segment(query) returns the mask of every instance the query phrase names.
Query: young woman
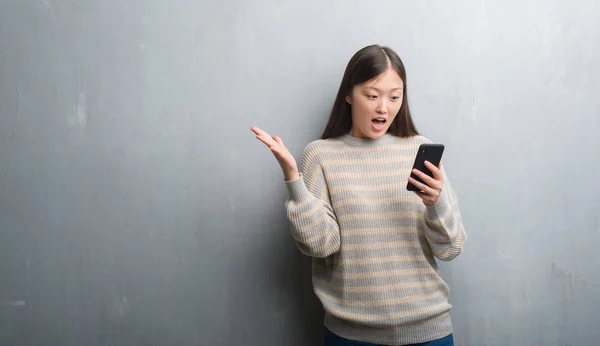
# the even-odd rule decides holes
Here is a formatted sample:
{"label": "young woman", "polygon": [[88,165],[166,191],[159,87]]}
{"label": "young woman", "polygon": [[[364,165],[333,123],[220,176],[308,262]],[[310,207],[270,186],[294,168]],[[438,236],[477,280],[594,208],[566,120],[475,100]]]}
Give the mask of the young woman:
{"label": "young woman", "polygon": [[[321,139],[309,143],[303,151],[299,166],[280,138],[271,136],[259,128],[251,127],[256,137],[269,147],[281,166],[289,194],[286,206],[292,234],[300,251],[313,258],[313,287],[325,310],[326,345],[453,345],[448,287],[439,274],[435,258],[445,261],[454,259],[462,250],[466,237],[456,197],[442,168],[426,163],[434,178],[415,170],[424,184],[409,177],[419,144],[432,142],[417,132],[408,107],[406,75],[402,61],[391,48],[373,45],[359,50],[348,63],[327,125]],[[408,180],[417,186],[421,192],[408,192],[406,186]]]}

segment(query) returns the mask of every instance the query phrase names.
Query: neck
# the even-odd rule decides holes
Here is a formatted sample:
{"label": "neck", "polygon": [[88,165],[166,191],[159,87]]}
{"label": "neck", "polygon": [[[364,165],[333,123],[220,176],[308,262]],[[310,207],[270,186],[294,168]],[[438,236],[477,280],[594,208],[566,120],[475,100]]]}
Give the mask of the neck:
{"label": "neck", "polygon": [[392,134],[388,133],[378,138],[365,138],[355,137],[349,134],[343,135],[340,139],[347,144],[352,146],[363,147],[370,147],[388,144],[393,142],[395,138]]}

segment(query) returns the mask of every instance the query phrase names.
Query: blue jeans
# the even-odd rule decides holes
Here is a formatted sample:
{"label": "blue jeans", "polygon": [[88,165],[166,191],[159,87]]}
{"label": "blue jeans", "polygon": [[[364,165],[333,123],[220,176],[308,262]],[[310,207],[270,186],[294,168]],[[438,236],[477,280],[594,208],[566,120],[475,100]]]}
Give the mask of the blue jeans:
{"label": "blue jeans", "polygon": [[[325,346],[382,346],[380,345],[348,340],[341,337],[337,335],[326,329]],[[428,342],[410,345],[407,346],[454,346],[452,333],[446,337]]]}

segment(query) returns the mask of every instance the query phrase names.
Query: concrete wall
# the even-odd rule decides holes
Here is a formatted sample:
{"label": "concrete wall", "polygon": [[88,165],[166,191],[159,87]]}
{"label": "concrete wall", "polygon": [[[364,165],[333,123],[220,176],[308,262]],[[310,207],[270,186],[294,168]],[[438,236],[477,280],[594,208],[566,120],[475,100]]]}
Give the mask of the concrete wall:
{"label": "concrete wall", "polygon": [[600,1],[297,1],[155,1],[7,0],[0,2],[0,345],[320,345],[323,336],[321,307],[311,290],[309,259],[298,252],[291,238],[283,206],[287,194],[277,162],[248,129],[254,124],[282,137],[295,155],[321,133],[347,61],[356,50],[371,43],[388,44],[402,56],[408,70],[409,98],[416,124],[424,134],[447,146],[444,163],[460,199],[469,238],[465,253],[442,269],[451,286],[456,345],[596,345],[600,336],[600,267],[597,254],[600,237],[600,139]]}

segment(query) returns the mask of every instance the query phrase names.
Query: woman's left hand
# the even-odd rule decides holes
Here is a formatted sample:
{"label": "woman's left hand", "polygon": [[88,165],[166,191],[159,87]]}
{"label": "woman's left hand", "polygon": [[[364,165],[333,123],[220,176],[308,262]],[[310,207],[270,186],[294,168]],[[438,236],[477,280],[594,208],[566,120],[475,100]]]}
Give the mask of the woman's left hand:
{"label": "woman's left hand", "polygon": [[443,186],[443,178],[440,169],[428,161],[425,161],[426,167],[432,172],[433,178],[420,171],[416,169],[413,170],[413,173],[417,175],[425,184],[421,183],[415,179],[409,176],[409,181],[418,188],[420,189],[420,192],[415,192],[423,201],[423,203],[429,206],[435,205],[438,201],[440,197]]}

